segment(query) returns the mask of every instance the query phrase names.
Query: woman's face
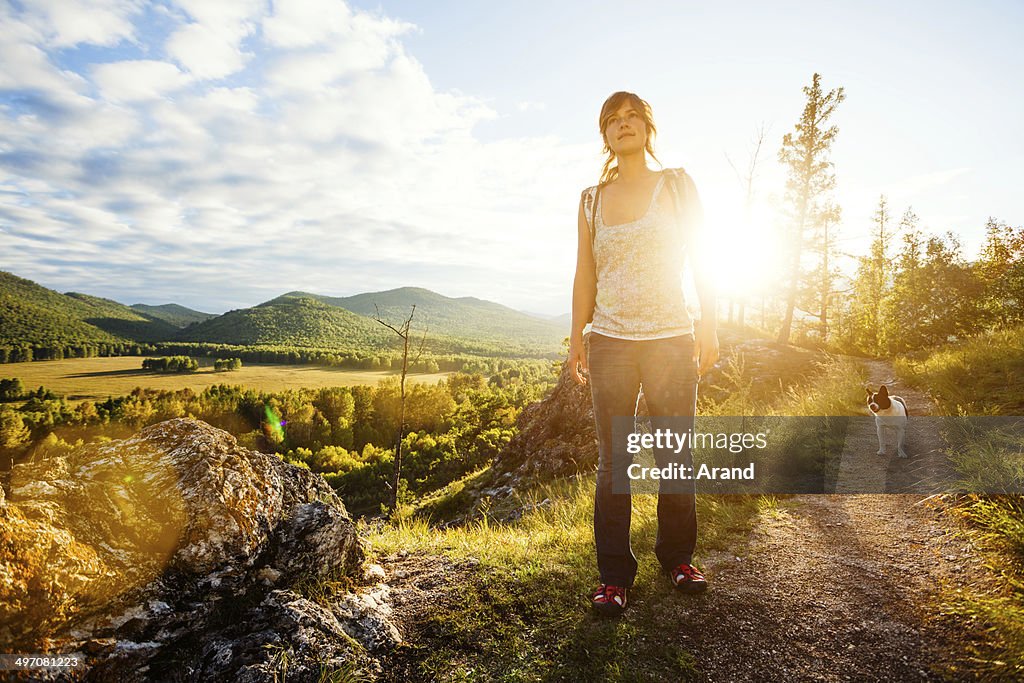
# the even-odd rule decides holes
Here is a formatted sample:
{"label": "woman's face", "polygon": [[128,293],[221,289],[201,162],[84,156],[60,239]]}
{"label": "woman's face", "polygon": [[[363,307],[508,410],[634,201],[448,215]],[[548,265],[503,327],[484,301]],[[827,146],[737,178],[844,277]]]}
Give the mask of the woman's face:
{"label": "woman's face", "polygon": [[642,114],[627,100],[607,121],[604,133],[608,147],[615,155],[643,150],[646,144],[647,136],[646,125]]}

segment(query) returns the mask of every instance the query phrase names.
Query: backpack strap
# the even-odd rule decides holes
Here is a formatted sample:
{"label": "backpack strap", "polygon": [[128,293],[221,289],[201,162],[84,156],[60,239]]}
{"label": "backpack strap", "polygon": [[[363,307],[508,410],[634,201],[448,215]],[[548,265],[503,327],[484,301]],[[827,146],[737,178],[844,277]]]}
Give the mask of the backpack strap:
{"label": "backpack strap", "polygon": [[596,236],[596,212],[601,185],[587,187],[580,196],[583,204],[584,216],[589,228],[592,250]]}
{"label": "backpack strap", "polygon": [[699,223],[702,219],[703,211],[692,180],[683,168],[671,168],[664,171],[668,176],[668,183],[680,231],[684,239],[684,243],[688,244],[694,233],[699,227]]}
{"label": "backpack strap", "polygon": [[681,229],[683,229],[682,222],[682,207],[685,201],[685,188],[680,188],[681,182],[680,174],[686,172],[681,169],[670,168],[663,171],[668,177],[668,185],[672,199],[673,207],[675,215]]}

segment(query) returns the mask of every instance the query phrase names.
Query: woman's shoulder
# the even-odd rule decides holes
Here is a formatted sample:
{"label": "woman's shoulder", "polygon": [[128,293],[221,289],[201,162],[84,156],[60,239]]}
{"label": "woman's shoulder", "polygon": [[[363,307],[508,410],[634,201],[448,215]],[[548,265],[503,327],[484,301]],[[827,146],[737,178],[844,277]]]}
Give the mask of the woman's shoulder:
{"label": "woman's shoulder", "polygon": [[690,176],[684,168],[685,167],[672,167],[670,168],[665,168],[663,171],[667,177],[679,180],[693,180]]}

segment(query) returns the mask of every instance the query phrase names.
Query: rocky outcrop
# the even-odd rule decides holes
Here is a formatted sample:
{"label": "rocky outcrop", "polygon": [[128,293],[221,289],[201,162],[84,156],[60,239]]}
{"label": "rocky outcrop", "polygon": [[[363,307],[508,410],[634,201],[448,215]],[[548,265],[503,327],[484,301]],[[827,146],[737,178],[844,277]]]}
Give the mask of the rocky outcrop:
{"label": "rocky outcrop", "polygon": [[580,386],[570,373],[569,364],[564,363],[556,387],[545,399],[525,407],[517,420],[517,432],[497,459],[495,470],[514,473],[515,478],[547,478],[552,476],[569,475],[597,467],[597,447],[591,398],[589,386]]}
{"label": "rocky outcrop", "polygon": [[366,654],[394,644],[400,637],[387,616],[386,585],[368,594],[331,595],[323,588],[359,582],[363,553],[353,523],[340,499],[322,478],[277,457],[241,448],[231,435],[195,419],[176,419],[150,426],[131,438],[82,449],[63,457],[17,465],[12,472],[10,496],[0,499],[0,640],[9,652],[79,653],[89,662],[85,680],[198,680],[277,681],[284,665],[290,680],[314,680],[334,670],[354,671],[366,665]]}

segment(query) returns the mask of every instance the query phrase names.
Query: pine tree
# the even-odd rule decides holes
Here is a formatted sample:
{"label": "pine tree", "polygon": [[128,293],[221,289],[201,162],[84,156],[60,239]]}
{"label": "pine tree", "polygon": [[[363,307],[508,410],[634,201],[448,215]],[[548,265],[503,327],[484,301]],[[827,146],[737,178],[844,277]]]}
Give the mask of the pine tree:
{"label": "pine tree", "polygon": [[985,289],[981,308],[986,326],[1001,326],[1024,322],[1024,230],[1020,227],[1014,228],[990,216],[986,224],[986,240],[976,265],[978,275]]}
{"label": "pine tree", "polygon": [[788,205],[789,240],[787,245],[789,251],[786,275],[788,280],[784,316],[778,337],[779,343],[787,343],[790,336],[795,309],[805,281],[804,267],[805,247],[814,231],[819,230],[826,215],[821,205],[827,194],[836,185],[831,163],[828,159],[830,148],[838,132],[838,126],[825,126],[836,108],[845,98],[843,88],[832,89],[826,94],[822,91],[820,74],[814,73],[811,86],[802,88],[807,98],[800,121],[796,124],[794,132],[785,134],[778,158],[788,169],[785,198]]}
{"label": "pine tree", "polygon": [[[853,343],[860,350],[874,355],[884,351],[886,332],[892,325],[883,311],[884,300],[892,293],[894,281],[891,252],[891,244],[896,232],[891,228],[892,220],[886,196],[882,194],[873,217],[872,238],[868,254],[859,258],[859,264],[854,282],[850,306],[850,312],[853,323]],[[901,220],[899,230],[906,232],[915,231],[917,218],[909,207]]]}

